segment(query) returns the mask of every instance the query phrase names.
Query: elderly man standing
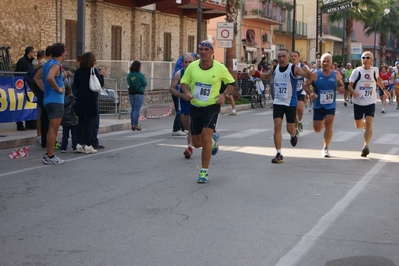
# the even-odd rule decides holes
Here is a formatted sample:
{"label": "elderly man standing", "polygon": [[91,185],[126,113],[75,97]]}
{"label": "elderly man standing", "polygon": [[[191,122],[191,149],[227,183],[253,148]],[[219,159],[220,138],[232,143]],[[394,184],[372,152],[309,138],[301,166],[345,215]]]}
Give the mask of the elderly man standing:
{"label": "elderly man standing", "polygon": [[[186,69],[181,81],[181,89],[185,99],[191,101],[190,112],[192,141],[195,148],[202,147],[201,162],[202,166],[199,172],[198,183],[208,183],[208,169],[210,164],[211,154],[215,155],[218,149],[217,142],[219,137],[215,130],[219,117],[221,106],[232,93],[234,89],[235,80],[225,66],[217,61],[213,60],[214,49],[212,44],[208,41],[202,41],[199,45],[199,53],[200,59],[191,63]],[[220,90],[222,82],[227,86],[224,92],[220,93]]]}
{"label": "elderly man standing", "polygon": [[384,94],[388,96],[389,92],[385,88],[379,75],[379,69],[376,67],[372,67],[373,59],[373,54],[369,51],[364,51],[361,58],[362,66],[355,69],[350,76],[348,89],[350,93],[352,93],[353,98],[355,127],[358,129],[364,129],[364,145],[361,154],[362,157],[366,157],[369,153],[369,145],[372,135],[372,126],[375,110],[377,83],[380,88],[383,88]]}

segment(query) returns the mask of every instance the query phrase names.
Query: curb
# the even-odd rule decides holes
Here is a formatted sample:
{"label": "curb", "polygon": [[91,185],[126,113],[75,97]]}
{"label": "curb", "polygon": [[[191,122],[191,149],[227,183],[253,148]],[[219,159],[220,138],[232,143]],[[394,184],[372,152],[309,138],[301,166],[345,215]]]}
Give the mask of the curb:
{"label": "curb", "polygon": [[[35,145],[36,140],[36,136],[31,136],[27,137],[23,137],[15,139],[10,140],[0,141],[0,149],[6,149],[18,147],[31,145]],[[118,123],[104,126],[100,126],[99,130],[99,134],[125,130],[129,130],[131,128],[130,121],[126,120],[126,123]],[[251,109],[251,104],[243,104],[241,105],[236,105],[237,112],[238,111]],[[222,106],[220,114],[226,114],[231,112],[231,105]],[[172,115],[169,111],[166,115],[162,115],[155,117],[157,118],[166,117]],[[58,131],[57,139],[62,139],[62,133]],[[154,117],[149,117],[145,119],[151,119]]]}

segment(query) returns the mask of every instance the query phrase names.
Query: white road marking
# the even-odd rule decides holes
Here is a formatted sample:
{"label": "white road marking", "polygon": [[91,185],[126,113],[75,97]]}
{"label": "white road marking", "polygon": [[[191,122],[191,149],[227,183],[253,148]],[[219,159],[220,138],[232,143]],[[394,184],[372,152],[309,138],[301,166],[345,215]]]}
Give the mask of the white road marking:
{"label": "white road marking", "polygon": [[336,142],[345,142],[360,134],[362,132],[350,132],[340,131],[338,132],[333,134],[333,137],[331,141]]}
{"label": "white road marking", "polygon": [[[82,160],[82,158],[86,158],[98,155],[102,155],[108,153],[110,153],[123,150],[137,147],[141,146],[158,142],[165,141],[165,139],[158,139],[160,140],[155,140],[142,143],[123,147],[110,150],[106,150],[99,152],[101,153],[89,154],[85,154],[84,157],[80,156],[66,160],[66,164],[69,162],[77,160]],[[58,166],[48,165],[44,165],[43,163],[43,165],[27,168],[15,171],[8,172],[0,174],[0,177],[27,172],[38,169],[46,167],[56,167]]]}
{"label": "white road marking", "polygon": [[399,145],[399,134],[384,134],[381,136],[376,140],[372,143],[382,144]]}
{"label": "white road marking", "polygon": [[319,221],[309,232],[305,234],[299,242],[287,253],[280,259],[276,266],[295,266],[308,252],[315,244],[322,234],[330,228],[336,220],[364,189],[369,183],[380,171],[385,165],[399,149],[399,148],[392,148],[388,153],[369,170],[343,198],[335,204],[335,206],[319,220]]}
{"label": "white road marking", "polygon": [[223,138],[243,138],[251,136],[256,134],[263,133],[264,133],[271,130],[272,129],[250,129],[236,133],[224,136],[220,136]]}

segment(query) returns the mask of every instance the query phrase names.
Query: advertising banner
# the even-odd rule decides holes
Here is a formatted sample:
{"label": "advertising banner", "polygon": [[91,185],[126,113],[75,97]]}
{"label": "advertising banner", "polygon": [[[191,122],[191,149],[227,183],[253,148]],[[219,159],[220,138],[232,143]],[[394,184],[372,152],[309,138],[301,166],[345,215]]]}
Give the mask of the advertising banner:
{"label": "advertising banner", "polygon": [[[0,77],[0,123],[23,121],[33,120],[37,119],[38,112],[36,103],[29,102],[25,95],[23,77],[21,76],[17,76],[13,77]],[[36,99],[33,93],[27,85],[27,92],[30,99]]]}

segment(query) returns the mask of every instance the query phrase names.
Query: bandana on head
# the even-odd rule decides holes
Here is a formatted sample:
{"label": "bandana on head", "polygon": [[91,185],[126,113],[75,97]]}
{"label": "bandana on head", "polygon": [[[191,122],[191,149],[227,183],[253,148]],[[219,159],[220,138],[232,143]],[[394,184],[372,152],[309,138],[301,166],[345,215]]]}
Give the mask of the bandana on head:
{"label": "bandana on head", "polygon": [[199,47],[204,46],[205,46],[211,49],[212,50],[214,50],[213,45],[208,41],[202,41],[199,45]]}

